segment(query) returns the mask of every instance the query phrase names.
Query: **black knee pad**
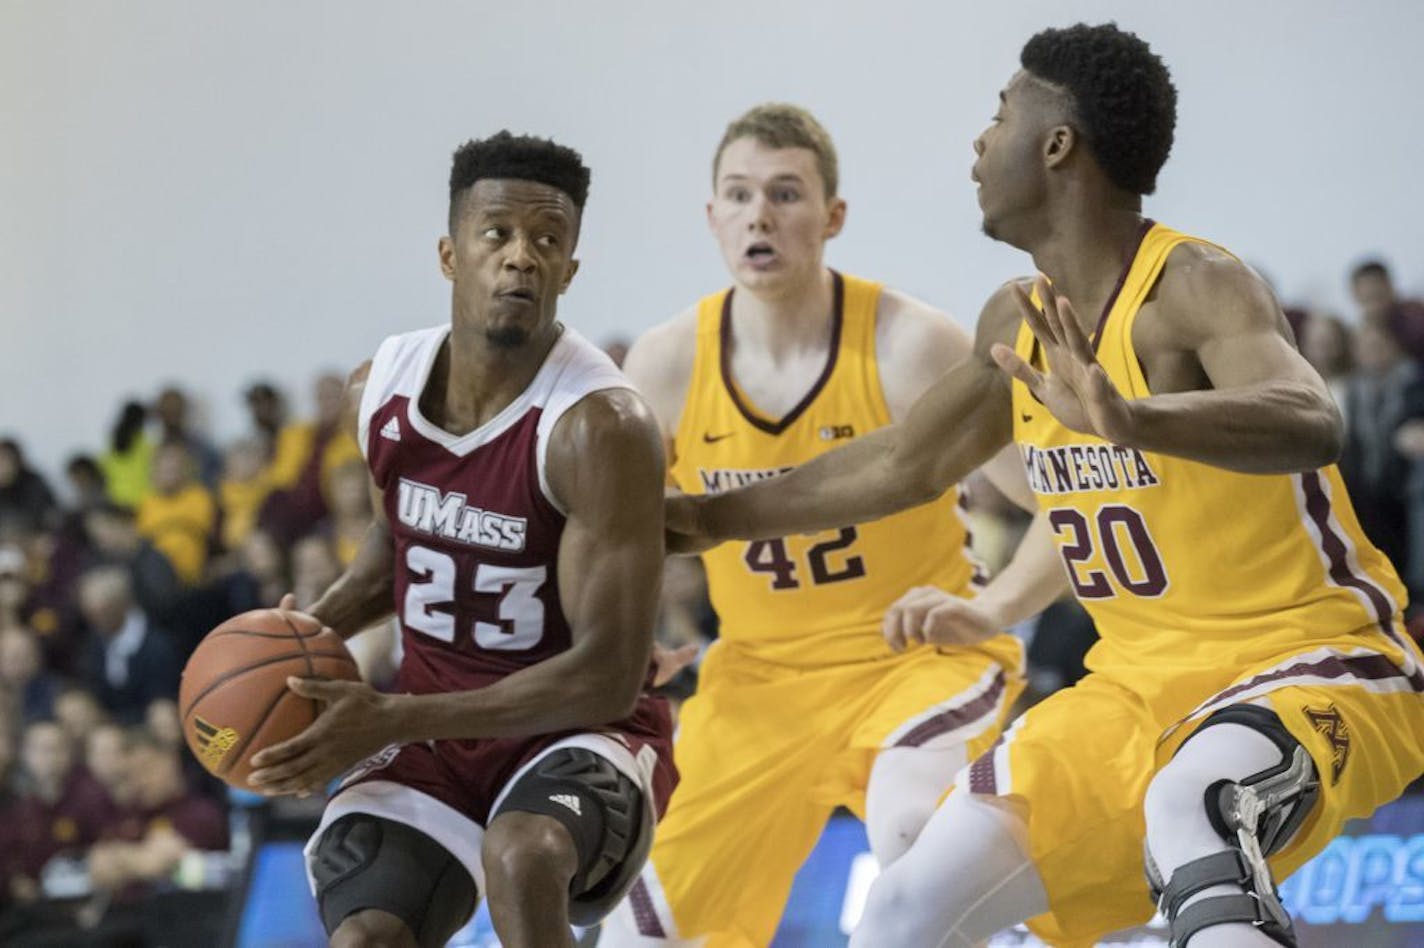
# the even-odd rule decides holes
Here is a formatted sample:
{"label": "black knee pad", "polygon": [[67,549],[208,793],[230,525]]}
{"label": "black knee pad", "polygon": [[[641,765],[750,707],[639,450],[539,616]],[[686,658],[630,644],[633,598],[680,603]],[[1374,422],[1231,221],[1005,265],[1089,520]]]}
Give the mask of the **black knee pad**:
{"label": "black knee pad", "polygon": [[311,867],[317,888],[317,898],[325,930],[330,934],[351,914],[368,909],[382,910],[401,919],[414,934],[421,948],[440,948],[469,920],[477,904],[476,885],[464,865],[434,839],[408,825],[368,814],[356,813],[337,819],[323,833],[313,851]]}
{"label": "black knee pad", "polygon": [[557,819],[572,835],[578,856],[578,868],[570,886],[570,921],[584,928],[598,922],[618,903],[637,877],[651,847],[653,826],[642,791],[607,758],[584,748],[568,747],[549,753],[512,786],[498,810],[535,813]]}

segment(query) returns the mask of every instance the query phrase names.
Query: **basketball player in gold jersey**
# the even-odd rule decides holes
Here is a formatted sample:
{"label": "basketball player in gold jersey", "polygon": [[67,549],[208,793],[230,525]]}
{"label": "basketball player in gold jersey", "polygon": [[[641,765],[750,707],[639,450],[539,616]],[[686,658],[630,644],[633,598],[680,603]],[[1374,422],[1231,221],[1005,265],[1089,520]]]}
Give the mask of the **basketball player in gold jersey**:
{"label": "basketball player in gold jersey", "polygon": [[984,307],[972,356],[956,365],[912,408],[906,419],[776,478],[742,490],[670,501],[671,528],[694,537],[751,539],[872,520],[932,499],[1011,439],[1017,442],[1043,517],[1019,559],[1041,553],[1050,536],[1065,566],[1020,575],[1012,592],[991,588],[951,620],[920,628],[933,640],[968,643],[1023,617],[1068,583],[1098,624],[1101,640],[1087,658],[1091,675],[1026,712],[993,748],[964,770],[911,849],[876,880],[853,946],[965,946],[1021,919],[1054,944],[1082,944],[1150,917],[1154,889],[1177,947],[1295,944],[1274,884],[1323,847],[1348,819],[1368,814],[1424,771],[1424,670],[1399,621],[1404,592],[1392,567],[1361,532],[1336,468],[1342,422],[1323,381],[1293,347],[1279,307],[1259,277],[1222,249],[1143,219],[1141,206],[1170,150],[1176,95],[1165,67],[1141,40],[1112,26],[1074,26],[1030,38],[991,125],[977,140],[974,173],[987,234],[1030,253],[1041,278],[1006,285]]}
{"label": "basketball player in gold jersey", "polygon": [[[888,608],[911,586],[935,587],[966,597],[976,578],[954,492],[874,524],[723,545],[703,557],[722,633],[703,663],[698,691],[682,711],[676,752],[681,782],[642,879],[605,927],[602,946],[769,945],[793,879],[837,804],[866,817],[872,850],[883,865],[901,855],[932,813],[956,771],[997,738],[1004,714],[1021,686],[1021,647],[1010,635],[995,635],[965,647],[893,649],[880,632]],[[910,296],[824,266],[824,244],[842,228],[847,204],[838,196],[836,155],[830,137],[809,112],[773,103],[754,108],[730,124],[716,153],[708,219],[734,283],[641,337],[628,356],[626,371],[655,408],[671,452],[670,477],[686,493],[713,493],[772,476],[900,419],[943,369],[968,354],[970,341],[944,315]],[[1010,473],[1026,493],[1015,456],[1009,456]]]}

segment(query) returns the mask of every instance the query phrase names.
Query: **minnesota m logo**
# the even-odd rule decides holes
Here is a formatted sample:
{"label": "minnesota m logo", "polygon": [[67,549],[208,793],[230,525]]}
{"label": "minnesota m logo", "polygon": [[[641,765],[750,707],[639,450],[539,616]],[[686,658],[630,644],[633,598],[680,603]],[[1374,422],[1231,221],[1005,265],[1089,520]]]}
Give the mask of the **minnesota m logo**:
{"label": "minnesota m logo", "polygon": [[210,771],[216,772],[224,757],[239,740],[239,734],[231,727],[220,728],[194,715],[195,733],[201,760]]}
{"label": "minnesota m logo", "polygon": [[1350,736],[1349,729],[1333,702],[1322,709],[1304,707],[1303,711],[1314,728],[1328,739],[1332,751],[1331,786],[1336,784],[1347,762],[1350,749]]}

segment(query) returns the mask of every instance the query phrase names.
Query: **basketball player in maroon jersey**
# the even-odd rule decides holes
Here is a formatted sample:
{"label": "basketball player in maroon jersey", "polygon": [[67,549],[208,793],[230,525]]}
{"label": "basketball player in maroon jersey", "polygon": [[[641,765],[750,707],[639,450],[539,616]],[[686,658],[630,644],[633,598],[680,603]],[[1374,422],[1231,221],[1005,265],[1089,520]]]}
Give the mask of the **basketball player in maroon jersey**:
{"label": "basketball player in maroon jersey", "polygon": [[370,469],[378,518],[355,562],[308,611],[345,637],[396,610],[405,650],[395,694],[380,694],[364,684],[291,679],[292,692],[324,702],[325,710],[305,733],[254,756],[254,784],[265,793],[310,793],[350,769],[307,848],[309,875],[332,946],[441,946],[471,915],[481,892],[488,897],[495,927],[505,946],[572,946],[570,924],[592,925],[635,879],[676,778],[671,761],[671,724],[664,702],[645,693],[662,557],[664,461],[658,423],[618,370],[597,348],[555,320],[556,302],[578,269],[573,256],[590,175],[576,152],[548,141],[502,133],[457,150],[450,179],[450,235],[439,240],[440,267],[453,284],[451,323],[388,338],[352,379],[355,430]]}

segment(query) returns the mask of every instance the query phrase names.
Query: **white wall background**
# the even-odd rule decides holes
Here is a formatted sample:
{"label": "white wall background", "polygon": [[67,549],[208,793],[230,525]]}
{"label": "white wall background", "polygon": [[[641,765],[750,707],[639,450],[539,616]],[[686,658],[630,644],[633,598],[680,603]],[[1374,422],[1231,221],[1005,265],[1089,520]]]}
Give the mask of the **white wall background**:
{"label": "white wall background", "polygon": [[1346,268],[1363,254],[1384,254],[1409,289],[1424,281],[1419,165],[1424,152],[1418,53],[1424,34],[1424,2],[1256,0],[1020,2],[733,0],[697,4],[633,0],[415,3],[0,0],[0,432],[15,432],[50,470],[71,450],[100,448],[120,400],[176,380],[200,396],[215,434],[226,439],[244,428],[240,386],[261,374],[294,389],[301,409],[315,369],[355,365],[388,333],[447,319],[447,287],[435,267],[435,241],[443,229],[449,154],[459,141],[503,128],[549,135],[582,150],[595,175],[581,246],[583,270],[563,305],[563,317],[593,338],[641,330],[722,283],[720,263],[702,222],[711,152],[726,121],[751,104],[776,97],[808,105],[837,137],[851,219],[828,256],[837,266],[888,281],[946,307],[967,325],[992,287],[1026,268],[1026,257],[982,238],[969,173],[972,139],[984,125],[1027,37],[1041,27],[1113,18],[1144,36],[1167,60],[1180,90],[1178,143],[1147,209],[1155,218],[1217,239],[1270,272],[1287,298],[1347,309]]}

